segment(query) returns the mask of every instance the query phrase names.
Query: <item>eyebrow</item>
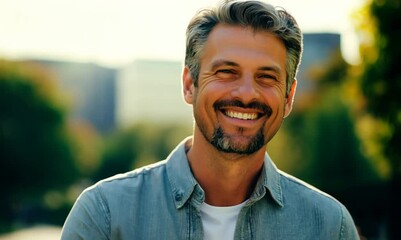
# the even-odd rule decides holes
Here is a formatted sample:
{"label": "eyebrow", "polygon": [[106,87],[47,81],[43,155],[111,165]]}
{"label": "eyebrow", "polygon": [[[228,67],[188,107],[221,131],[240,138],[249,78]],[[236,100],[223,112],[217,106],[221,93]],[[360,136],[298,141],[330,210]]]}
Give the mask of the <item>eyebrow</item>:
{"label": "eyebrow", "polygon": [[236,67],[239,67],[239,64],[235,63],[235,62],[222,59],[218,60],[217,60],[213,62],[211,68],[214,69],[224,65]]}

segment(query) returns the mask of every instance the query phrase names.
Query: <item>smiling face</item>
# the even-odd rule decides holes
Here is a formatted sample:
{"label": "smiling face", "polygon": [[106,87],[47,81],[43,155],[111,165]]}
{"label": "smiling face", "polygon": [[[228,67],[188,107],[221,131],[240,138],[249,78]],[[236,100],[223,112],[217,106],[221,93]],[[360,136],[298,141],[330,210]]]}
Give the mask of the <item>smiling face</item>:
{"label": "smiling face", "polygon": [[199,131],[205,140],[221,151],[230,153],[245,154],[251,154],[263,148],[280,128],[283,118],[287,116],[291,110],[296,83],[292,85],[290,92],[286,98],[286,49],[280,39],[270,33],[237,26],[232,26],[219,24],[211,32],[206,43],[201,56],[198,86],[195,87],[187,66],[184,70],[183,77],[184,97],[187,103],[192,104],[196,124],[194,138]]}

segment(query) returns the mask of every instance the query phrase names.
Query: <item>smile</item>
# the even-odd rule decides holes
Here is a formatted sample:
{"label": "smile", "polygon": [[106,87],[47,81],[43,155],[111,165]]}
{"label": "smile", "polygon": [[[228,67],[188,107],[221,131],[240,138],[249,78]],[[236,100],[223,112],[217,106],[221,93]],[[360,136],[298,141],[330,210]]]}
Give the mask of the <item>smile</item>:
{"label": "smile", "polygon": [[258,114],[256,113],[244,113],[232,111],[224,111],[226,112],[222,112],[227,116],[233,118],[244,120],[254,120],[258,118]]}

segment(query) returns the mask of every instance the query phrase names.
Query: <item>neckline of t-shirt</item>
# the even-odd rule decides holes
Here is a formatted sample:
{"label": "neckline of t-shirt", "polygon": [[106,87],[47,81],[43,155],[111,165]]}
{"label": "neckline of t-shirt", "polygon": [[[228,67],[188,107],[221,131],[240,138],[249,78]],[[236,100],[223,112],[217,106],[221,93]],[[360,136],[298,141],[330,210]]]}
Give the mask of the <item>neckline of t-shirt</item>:
{"label": "neckline of t-shirt", "polygon": [[211,211],[228,212],[237,211],[243,207],[246,203],[248,201],[245,201],[237,205],[229,206],[215,206],[208,204],[205,202],[202,203],[202,208],[207,211]]}

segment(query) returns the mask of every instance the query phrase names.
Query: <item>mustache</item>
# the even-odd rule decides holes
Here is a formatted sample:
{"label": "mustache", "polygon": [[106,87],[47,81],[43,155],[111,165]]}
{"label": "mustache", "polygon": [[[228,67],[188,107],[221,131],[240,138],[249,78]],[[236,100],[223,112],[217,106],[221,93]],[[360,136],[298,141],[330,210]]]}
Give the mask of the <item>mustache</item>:
{"label": "mustache", "polygon": [[214,109],[217,110],[224,107],[237,107],[253,109],[260,111],[261,111],[265,114],[270,117],[272,113],[272,109],[267,105],[263,103],[255,101],[251,102],[247,104],[244,103],[239,100],[218,100],[220,101],[216,101],[213,105]]}

